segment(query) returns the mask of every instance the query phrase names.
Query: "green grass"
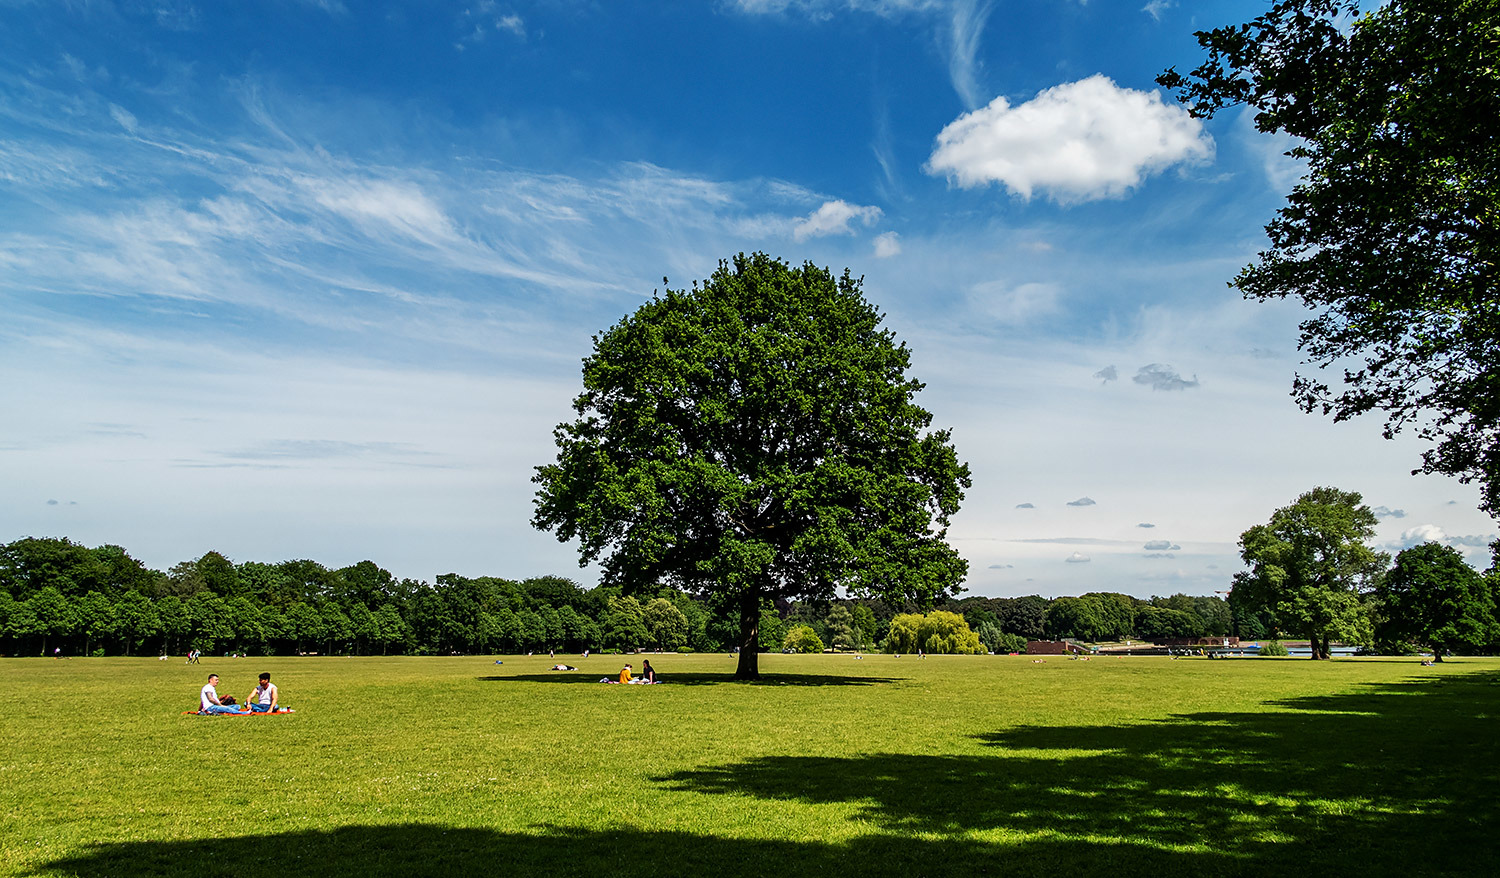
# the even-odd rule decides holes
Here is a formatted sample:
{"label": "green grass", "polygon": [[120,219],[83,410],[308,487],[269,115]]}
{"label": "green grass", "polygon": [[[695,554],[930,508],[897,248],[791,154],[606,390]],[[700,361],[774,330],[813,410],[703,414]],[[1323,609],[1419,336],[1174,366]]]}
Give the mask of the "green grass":
{"label": "green grass", "polygon": [[[144,659],[6,660],[0,665],[0,873],[55,875],[524,875],[557,876],[941,875],[1086,873],[1239,875],[1312,872],[1345,875],[1500,875],[1496,835],[1500,755],[1500,660],[1474,658],[1423,669],[1416,661],[1170,660],[1138,657],[1033,663],[1025,657],[763,657],[764,684],[735,684],[728,656],[662,656],[653,662],[671,686],[599,686],[620,667],[619,657],[567,658],[583,671],[553,674],[550,658],[327,658],[205,659],[201,667]],[[208,671],[222,674],[221,691],[242,697],[261,670],[270,671],[295,715],[249,718],[184,716]]]}

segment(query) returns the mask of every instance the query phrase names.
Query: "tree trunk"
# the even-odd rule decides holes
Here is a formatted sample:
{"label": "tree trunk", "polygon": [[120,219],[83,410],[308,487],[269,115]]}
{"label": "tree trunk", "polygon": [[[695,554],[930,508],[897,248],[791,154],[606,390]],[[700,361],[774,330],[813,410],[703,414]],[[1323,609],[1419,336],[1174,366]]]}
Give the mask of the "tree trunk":
{"label": "tree trunk", "polygon": [[1320,639],[1315,631],[1308,634],[1310,655],[1310,659],[1315,661],[1324,658],[1320,651]]}
{"label": "tree trunk", "polygon": [[1441,644],[1433,643],[1431,645],[1434,662],[1443,662]]}
{"label": "tree trunk", "polygon": [[746,591],[740,598],[741,632],[740,637],[740,651],[735,678],[743,680],[758,680],[758,631],[760,611],[758,592]]}

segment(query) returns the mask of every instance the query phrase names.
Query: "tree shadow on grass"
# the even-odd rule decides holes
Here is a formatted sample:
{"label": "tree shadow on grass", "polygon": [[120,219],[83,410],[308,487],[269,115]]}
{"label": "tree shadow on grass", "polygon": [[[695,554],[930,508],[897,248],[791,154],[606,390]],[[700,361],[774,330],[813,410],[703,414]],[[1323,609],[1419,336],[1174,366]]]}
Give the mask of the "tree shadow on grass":
{"label": "tree shadow on grass", "polygon": [[[900,678],[813,674],[781,673],[764,675],[758,680],[747,681],[735,679],[733,672],[715,673],[692,672],[662,675],[661,684],[698,686],[711,685],[784,686],[862,686],[905,682]],[[494,675],[477,677],[482,682],[540,682],[569,684],[600,683],[602,679],[617,679],[619,672],[600,674],[596,672],[565,672],[559,671],[538,674]]]}
{"label": "tree shadow on grass", "polygon": [[725,838],[690,833],[628,829],[606,832],[542,826],[529,833],[507,833],[484,829],[407,824],[386,826],[349,826],[332,830],[179,841],[137,841],[95,845],[78,855],[52,860],[31,875],[177,878],[303,878],[405,878],[409,876],[546,876],[550,878],[654,878],[705,875],[727,878],[851,875],[886,878],[1048,874],[1062,868],[1107,869],[1129,864],[1167,875],[1205,868],[1221,875],[1234,864],[1222,857],[1187,854],[1129,843],[1103,845],[1052,839],[1013,848],[964,840],[915,839],[871,834],[843,843]]}
{"label": "tree shadow on grass", "polygon": [[969,836],[975,831],[1118,841],[1120,867],[1143,869],[1158,850],[1194,851],[1238,874],[1248,867],[1372,875],[1500,875],[1500,849],[1494,834],[1500,814],[1500,675],[1484,673],[1367,688],[1351,694],[1286,700],[1264,713],[1198,713],[1131,725],[1018,727],[979,736],[990,753],[955,755],[878,754],[853,757],[764,757],[657,779],[677,790],[813,803],[852,803],[859,808],[858,819],[886,834]]}

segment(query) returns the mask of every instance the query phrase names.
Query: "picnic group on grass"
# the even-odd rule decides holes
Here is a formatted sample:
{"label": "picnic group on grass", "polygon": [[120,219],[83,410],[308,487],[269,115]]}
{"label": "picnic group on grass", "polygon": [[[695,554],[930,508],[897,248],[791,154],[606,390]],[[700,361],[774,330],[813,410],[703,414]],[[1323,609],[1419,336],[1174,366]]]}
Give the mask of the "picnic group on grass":
{"label": "picnic group on grass", "polygon": [[200,701],[199,714],[210,715],[226,714],[241,715],[256,713],[291,713],[295,710],[279,705],[279,690],[270,680],[270,673],[261,673],[255,688],[246,698],[243,706],[231,695],[219,696],[217,689],[220,677],[216,674],[209,674],[207,682],[200,691]]}
{"label": "picnic group on grass", "polygon": [[600,683],[639,684],[654,684],[658,682],[655,671],[648,660],[643,660],[642,676],[638,677],[633,676],[633,669],[631,664],[625,664],[620,673],[618,680],[607,678],[601,678]]}

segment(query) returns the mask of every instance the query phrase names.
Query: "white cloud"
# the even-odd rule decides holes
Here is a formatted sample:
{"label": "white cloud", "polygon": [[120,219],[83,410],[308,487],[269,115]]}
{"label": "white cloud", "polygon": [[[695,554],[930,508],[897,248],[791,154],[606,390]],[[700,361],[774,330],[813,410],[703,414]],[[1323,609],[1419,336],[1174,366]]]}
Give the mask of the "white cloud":
{"label": "white cloud", "polygon": [[852,205],[842,200],[835,200],[826,202],[816,210],[793,227],[793,239],[800,242],[808,238],[842,234],[853,234],[853,230],[850,226],[851,221],[858,220],[868,227],[879,219],[883,212],[878,207]]}
{"label": "white cloud", "polygon": [[1447,541],[1447,535],[1441,527],[1431,524],[1423,524],[1403,531],[1400,538],[1401,546],[1411,546],[1427,542],[1437,542],[1441,543]]}
{"label": "white cloud", "polygon": [[1176,5],[1175,0],[1151,0],[1146,5],[1142,7],[1142,11],[1148,14],[1156,21],[1160,21],[1164,12]]}
{"label": "white cloud", "polygon": [[1094,373],[1092,377],[1101,380],[1101,384],[1105,384],[1118,379],[1118,374],[1115,366],[1109,365]]}
{"label": "white cloud", "polygon": [[972,109],[981,105],[983,92],[978,81],[979,63],[977,59],[980,38],[993,7],[993,0],[957,0],[952,5],[948,36],[948,63],[951,83],[968,108]]}
{"label": "white cloud", "polygon": [[1170,366],[1165,364],[1154,363],[1140,368],[1137,373],[1132,379],[1134,383],[1150,387],[1156,391],[1166,391],[1181,390],[1199,386],[1199,382],[1196,376],[1191,380],[1185,379]]}
{"label": "white cloud", "polygon": [[1069,501],[1066,505],[1076,507],[1084,507],[1096,505],[1096,501],[1086,496],[1073,501]]}
{"label": "white cloud", "polygon": [[1287,193],[1307,174],[1307,163],[1305,159],[1296,158],[1286,154],[1304,141],[1283,132],[1268,134],[1255,129],[1254,121],[1255,111],[1247,109],[1241,112],[1236,121],[1235,135],[1247,151],[1258,157],[1267,183],[1275,192]]}
{"label": "white cloud", "polygon": [[510,14],[497,19],[495,22],[496,29],[508,31],[519,37],[526,37],[526,32],[523,20],[519,15],[514,14]]}
{"label": "white cloud", "polygon": [[111,103],[109,106],[109,112],[112,118],[124,128],[129,131],[135,131],[138,126],[138,122],[135,116],[125,109],[115,104]]}
{"label": "white cloud", "polygon": [[967,108],[972,109],[980,105],[984,91],[977,79],[982,66],[978,56],[981,39],[995,0],[729,0],[725,5],[746,15],[777,15],[796,14],[815,21],[825,21],[841,13],[862,13],[890,19],[916,15],[925,18],[933,30],[933,37],[946,57],[951,84]]}
{"label": "white cloud", "polygon": [[1048,283],[1025,283],[1011,287],[996,280],[975,285],[969,292],[969,302],[974,309],[1005,325],[1018,325],[1026,323],[1037,317],[1057,311],[1061,291],[1057,285]]}
{"label": "white cloud", "polygon": [[1153,540],[1143,544],[1143,549],[1156,552],[1167,551],[1179,551],[1181,547],[1167,540]]}
{"label": "white cloud", "polygon": [[1159,93],[1122,88],[1101,74],[1041,91],[1033,100],[1014,107],[1002,95],[985,107],[961,116],[941,131],[925,170],[965,188],[997,183],[1026,200],[1042,189],[1056,202],[1066,204],[1124,195],[1149,176],[1175,164],[1203,162],[1213,157],[1213,143],[1198,120],[1192,119],[1184,109],[1163,103]]}
{"label": "white cloud", "polygon": [[1065,559],[1067,563],[1086,563],[1091,561],[1091,557],[1078,552],[1073,552]]}
{"label": "white cloud", "polygon": [[879,234],[874,240],[874,256],[879,259],[891,258],[901,253],[901,246],[898,233],[892,231]]}

